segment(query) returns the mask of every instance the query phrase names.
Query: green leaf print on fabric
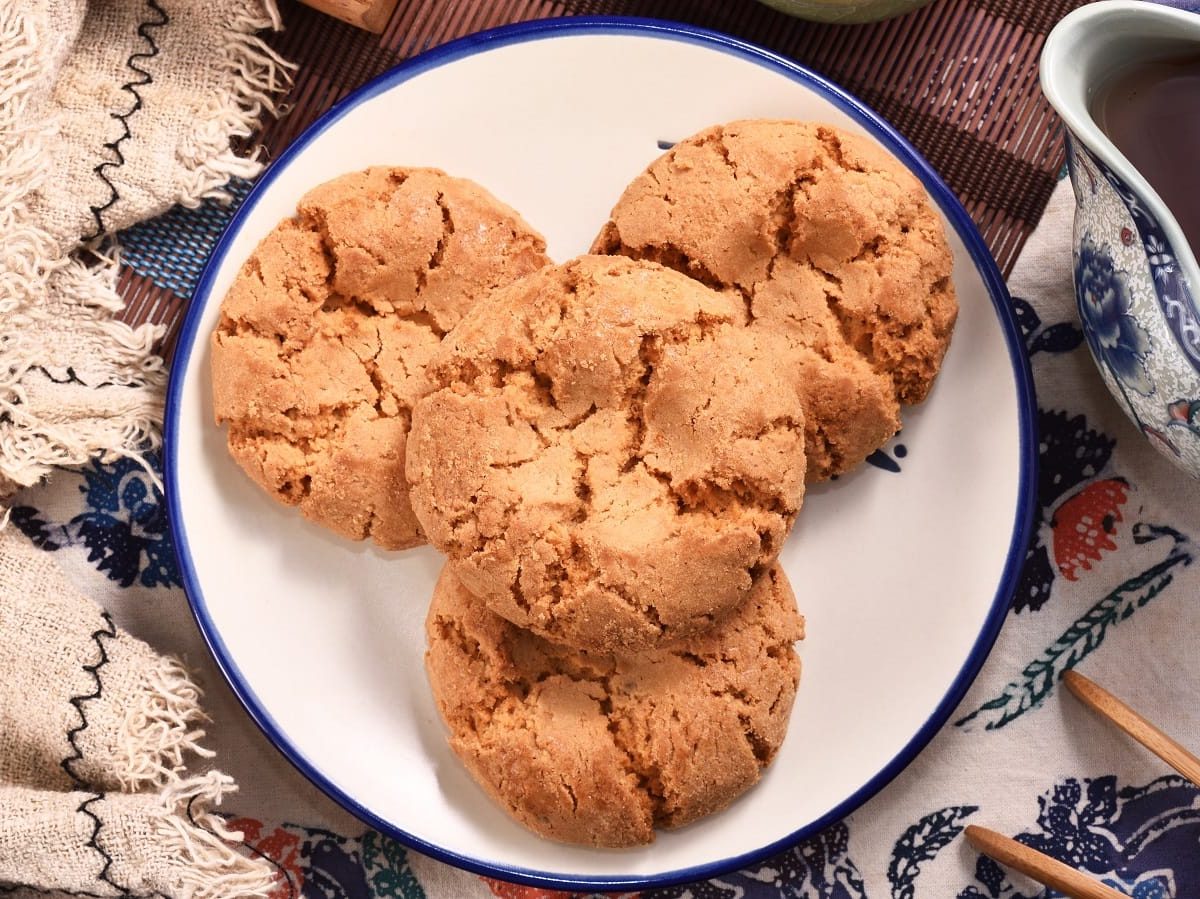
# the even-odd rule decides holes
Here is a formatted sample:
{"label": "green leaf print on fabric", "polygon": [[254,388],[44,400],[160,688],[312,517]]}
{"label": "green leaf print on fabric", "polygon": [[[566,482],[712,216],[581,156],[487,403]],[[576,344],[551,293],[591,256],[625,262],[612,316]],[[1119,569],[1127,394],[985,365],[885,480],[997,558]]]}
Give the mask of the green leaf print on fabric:
{"label": "green leaf print on fabric", "polygon": [[1006,685],[1001,693],[955,723],[961,728],[982,721],[987,731],[1002,728],[1042,703],[1053,691],[1064,673],[1074,667],[1102,644],[1110,628],[1129,618],[1171,584],[1177,567],[1190,565],[1194,557],[1189,538],[1172,528],[1141,523],[1134,526],[1134,543],[1143,544],[1167,537],[1174,542],[1167,557],[1143,572],[1127,580],[1095,604],[1074,622],[1036,659],[1024,667],[1019,678]]}
{"label": "green leaf print on fabric", "polygon": [[391,899],[425,899],[426,895],[409,864],[407,849],[396,841],[373,831],[368,831],[362,838],[361,856],[364,872],[373,896]]}

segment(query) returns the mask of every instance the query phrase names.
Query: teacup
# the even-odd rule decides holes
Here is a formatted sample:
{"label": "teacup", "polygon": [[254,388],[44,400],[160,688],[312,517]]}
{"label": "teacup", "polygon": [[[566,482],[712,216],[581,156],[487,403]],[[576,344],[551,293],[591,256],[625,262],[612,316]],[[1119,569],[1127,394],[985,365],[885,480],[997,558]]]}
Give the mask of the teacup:
{"label": "teacup", "polygon": [[927,4],[931,0],[759,0],[780,11],[800,18],[829,23],[848,24],[872,22],[904,14]]}
{"label": "teacup", "polygon": [[1076,202],[1074,229],[1074,276],[1076,297],[1083,331],[1106,385],[1131,419],[1162,453],[1194,476],[1200,477],[1200,268],[1177,220],[1146,179],[1100,129],[1088,107],[1094,92],[1119,70],[1152,60],[1200,54],[1200,15],[1136,0],[1110,0],[1082,7],[1064,18],[1048,37],[1041,58],[1041,84],[1048,99],[1066,123],[1067,160]]}

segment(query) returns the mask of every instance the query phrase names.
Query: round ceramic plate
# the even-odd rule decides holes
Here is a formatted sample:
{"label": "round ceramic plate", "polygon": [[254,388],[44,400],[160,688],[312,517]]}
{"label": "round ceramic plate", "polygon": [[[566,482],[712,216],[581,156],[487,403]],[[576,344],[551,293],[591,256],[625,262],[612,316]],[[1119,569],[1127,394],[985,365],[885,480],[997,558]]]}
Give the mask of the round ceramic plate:
{"label": "round ceramic plate", "polygon": [[[554,886],[617,889],[703,878],[749,863],[849,813],[900,771],[943,723],[978,670],[1002,622],[1024,551],[1033,498],[1035,446],[1030,381],[1000,277],[962,208],[923,160],[884,123],[842,91],[788,61],[729,38],[664,22],[575,19],[508,27],[445,45],[371,82],[325,115],[270,167],[237,214],[209,262],[182,330],[169,388],[166,466],[170,511],[187,592],[211,650],[250,714],[292,763],[342,804],[379,829],[445,861],[500,877]],[[745,117],[783,117],[826,121],[873,137],[921,177],[946,218],[961,316],[940,380],[924,406],[906,411],[904,433],[862,470],[812,490],[782,559],[808,621],[803,676],[788,738],[762,782],[727,810],[635,850],[601,851],[552,843],[530,834],[487,799],[449,749],[423,671],[423,620],[441,559],[431,548],[392,554],[335,537],[267,498],[231,461],[211,412],[209,341],[223,293],[256,244],[317,183],[369,164],[435,166],[482,183],[544,233],[558,261],[585,251],[626,184],[669,144],[711,124]]]}

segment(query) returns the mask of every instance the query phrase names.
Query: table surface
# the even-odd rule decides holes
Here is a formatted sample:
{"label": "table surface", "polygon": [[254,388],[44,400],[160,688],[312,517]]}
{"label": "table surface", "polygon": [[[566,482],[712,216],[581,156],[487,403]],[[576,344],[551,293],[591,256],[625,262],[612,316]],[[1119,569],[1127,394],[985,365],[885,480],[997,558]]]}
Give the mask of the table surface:
{"label": "table surface", "polygon": [[[275,50],[298,65],[283,117],[267,122],[256,139],[269,157],[277,154],[322,112],[365,81],[409,57],[463,35],[510,22],[569,15],[625,15],[688,22],[741,37],[799,61],[835,81],[873,107],[909,138],[960,197],[1006,275],[1041,214],[1063,163],[1061,126],[1037,86],[1037,61],[1044,39],[1055,22],[1082,0],[938,0],[915,12],[886,22],[856,26],[826,26],[794,19],[748,0],[401,0],[382,35],[369,34],[290,0],[280,3],[286,29],[268,38]],[[125,267],[117,284],[128,305],[122,317],[132,323],[151,321],[167,325],[165,352],[169,353],[190,292],[186,282]]]}

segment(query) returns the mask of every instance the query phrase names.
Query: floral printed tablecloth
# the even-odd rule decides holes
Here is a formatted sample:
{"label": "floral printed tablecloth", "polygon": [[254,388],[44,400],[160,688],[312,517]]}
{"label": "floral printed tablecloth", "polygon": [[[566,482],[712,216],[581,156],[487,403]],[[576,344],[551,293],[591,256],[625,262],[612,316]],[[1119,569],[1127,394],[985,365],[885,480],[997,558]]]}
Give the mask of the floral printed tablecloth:
{"label": "floral printed tablecloth", "polygon": [[[1200,792],[1096,719],[1060,690],[1061,673],[1078,666],[1193,747],[1200,746],[1200,669],[1195,660],[1200,634],[1200,569],[1193,567],[1200,530],[1200,486],[1175,471],[1123,417],[1102,386],[1077,323],[1071,271],[1069,187],[1062,183],[1009,283],[1038,388],[1041,457],[1036,534],[1005,630],[980,677],[946,727],[907,772],[851,817],[774,859],[716,880],[644,893],[647,899],[756,897],[1026,899],[1050,894],[971,851],[960,835],[967,822],[991,826],[1105,879],[1139,899],[1200,896]],[[316,791],[277,754],[238,706],[210,659],[188,611],[160,493],[136,463],[121,461],[56,476],[49,486],[26,491],[12,510],[12,523],[57,559],[80,588],[110,609],[118,623],[158,648],[183,655],[207,690],[211,745],[222,768],[237,778],[242,790],[229,804],[252,849],[274,861],[281,873],[275,897],[497,897],[533,899],[546,891],[492,881],[446,867],[366,828]],[[168,243],[177,216],[223,217],[229,212],[207,206],[140,226],[126,263],[153,277],[152,255],[135,252],[139,239]],[[876,477],[903,477],[904,458],[895,449],[878,457]]]}

